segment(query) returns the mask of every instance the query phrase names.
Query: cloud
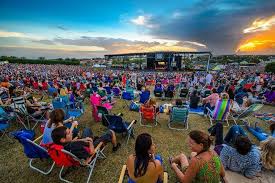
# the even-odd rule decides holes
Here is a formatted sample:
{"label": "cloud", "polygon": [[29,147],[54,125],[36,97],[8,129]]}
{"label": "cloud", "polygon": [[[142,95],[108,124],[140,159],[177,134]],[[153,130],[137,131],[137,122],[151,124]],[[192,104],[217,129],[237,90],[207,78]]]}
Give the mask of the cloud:
{"label": "cloud", "polygon": [[[81,53],[92,52],[95,54],[102,56],[105,54],[118,53],[144,52],[153,51],[195,51],[199,48],[204,47],[204,45],[196,42],[188,41],[183,41],[160,39],[151,39],[150,41],[128,40],[128,39],[105,37],[98,37],[82,36],[79,38],[74,39],[62,38],[60,37],[50,40],[45,39],[32,41],[33,45],[11,45],[2,47],[2,54],[5,50],[8,54],[13,50],[24,50],[31,51],[35,50],[35,53],[51,53],[49,56],[41,55],[47,57],[53,57],[58,54],[52,54],[54,52],[70,53],[70,54],[74,53],[76,58]],[[21,53],[23,51],[19,51],[15,56],[27,56]]]}
{"label": "cloud", "polygon": [[50,40],[32,40],[32,42],[42,44],[50,45],[54,45],[56,43],[54,41]]}
{"label": "cloud", "polygon": [[0,30],[0,37],[5,38],[17,38],[30,39],[35,40],[44,39],[42,38],[44,37],[35,35],[31,34],[28,34],[20,32],[13,32],[2,30]]}
{"label": "cloud", "polygon": [[15,46],[10,45],[8,46],[4,46],[7,48],[19,48],[36,49],[53,50],[57,51],[61,51],[70,52],[77,51],[82,52],[80,51],[87,52],[94,52],[107,51],[104,48],[96,46],[86,46],[68,45],[61,45],[55,44],[57,45],[47,46]]}
{"label": "cloud", "polygon": [[0,45],[0,55],[13,56],[21,57],[32,58],[45,57],[50,59],[57,58],[86,58],[97,57],[102,56],[102,52],[81,51],[67,51],[59,50],[59,51],[48,49],[39,48],[19,47],[1,47]]}
{"label": "cloud", "polygon": [[165,16],[153,17],[151,19],[151,23],[160,26],[156,29],[150,29],[149,34],[160,39],[170,39],[183,41],[186,40],[192,40],[192,42],[198,42],[207,46],[210,51],[214,51],[214,54],[230,54],[235,53],[235,50],[243,36],[242,31],[258,17],[267,17],[274,14],[275,5],[275,1],[268,1],[256,0],[252,1],[242,0],[233,1],[227,0],[200,0],[190,8],[190,7],[178,9],[179,12],[184,12],[184,16],[176,18],[172,17],[164,22]]}
{"label": "cloud", "polygon": [[268,30],[264,31],[257,31],[253,33],[248,34],[244,34],[244,36],[240,42],[236,51],[239,53],[246,53],[251,52],[256,53],[275,54],[275,26],[274,26]]}
{"label": "cloud", "polygon": [[153,23],[152,22],[152,16],[150,15],[141,15],[137,16],[137,17],[130,20],[131,23],[138,26],[142,26],[148,28],[154,28],[158,27],[158,25]]}
{"label": "cloud", "polygon": [[183,15],[183,13],[179,11],[176,11],[172,13],[172,17],[176,19],[182,17]]}
{"label": "cloud", "polygon": [[204,44],[192,41],[184,41],[184,43],[191,44],[201,47],[206,47],[204,48],[208,47]]}
{"label": "cloud", "polygon": [[135,52],[158,51],[193,51],[197,50],[198,47],[207,47],[204,45],[196,42],[186,41],[180,42],[175,40],[155,39],[157,40],[152,39],[151,41],[147,41],[129,40],[120,38],[100,37],[96,37],[82,36],[81,38],[77,39],[65,39],[57,38],[52,41],[55,42],[55,43],[65,45],[90,46],[95,46],[104,48],[107,51],[111,53],[124,53]]}
{"label": "cloud", "polygon": [[24,38],[29,37],[23,33],[16,32],[12,32],[2,31],[0,29],[0,37],[11,37]]}
{"label": "cloud", "polygon": [[69,29],[63,26],[59,25],[58,27],[57,25],[57,28],[64,31],[68,31]]}
{"label": "cloud", "polygon": [[274,15],[271,17],[259,19],[256,19],[252,24],[251,26],[243,30],[243,33],[250,33],[262,31],[266,31],[271,29],[271,27],[275,25],[275,15]]}

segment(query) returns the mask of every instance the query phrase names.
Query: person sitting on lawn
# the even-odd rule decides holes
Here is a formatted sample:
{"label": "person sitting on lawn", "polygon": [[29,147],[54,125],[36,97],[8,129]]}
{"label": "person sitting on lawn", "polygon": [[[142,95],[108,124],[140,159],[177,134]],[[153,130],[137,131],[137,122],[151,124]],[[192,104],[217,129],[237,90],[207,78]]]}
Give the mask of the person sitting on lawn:
{"label": "person sitting on lawn", "polygon": [[188,144],[192,152],[191,155],[191,160],[188,160],[185,154],[181,154],[173,158],[172,157],[168,158],[172,169],[176,174],[179,180],[184,183],[186,182],[211,183],[219,183],[223,179],[226,183],[225,175],[225,171],[218,155],[214,151],[210,150],[210,146],[212,142],[209,135],[204,132],[198,130],[194,130],[189,133]]}
{"label": "person sitting on lawn", "polygon": [[260,156],[260,151],[254,146],[253,146],[251,142],[247,136],[238,136],[235,141],[234,146],[236,147],[228,146],[230,145],[225,145],[222,149],[220,155],[222,162],[226,169],[227,169],[231,170],[235,172],[239,172],[248,178],[254,178],[261,171]]}
{"label": "person sitting on lawn", "polygon": [[255,122],[254,128],[247,125],[249,124],[245,123],[245,125],[248,131],[254,135],[259,141],[263,141],[267,139],[270,136],[274,137],[275,139],[275,123],[272,123],[269,128],[271,133],[270,135],[266,133],[261,128],[257,126],[258,122]]}
{"label": "person sitting on lawn", "polygon": [[262,165],[265,169],[275,171],[275,139],[274,137],[270,137],[266,140],[261,142],[260,145],[261,151],[261,155]]}
{"label": "person sitting on lawn", "polygon": [[224,139],[223,138],[223,127],[222,123],[217,123],[209,129],[211,136],[216,136],[216,144],[215,150],[220,156],[223,164],[225,168],[235,172],[239,172],[248,178],[254,178],[261,170],[261,153],[257,147],[251,143],[250,139],[248,138],[246,133],[241,126],[235,125],[230,128]]}
{"label": "person sitting on lawn", "polygon": [[215,106],[216,103],[219,98],[219,94],[217,92],[215,88],[214,87],[211,91],[212,94],[207,97],[202,99],[203,104],[205,104],[205,107],[204,114],[207,114],[207,109],[205,108],[209,108],[210,110],[214,110]]}
{"label": "person sitting on lawn", "polygon": [[189,107],[192,108],[197,109],[198,107],[198,105],[200,101],[200,96],[198,96],[198,94],[197,90],[194,90],[191,95],[190,98],[190,102]]}
{"label": "person sitting on lawn", "polygon": [[158,183],[162,182],[163,178],[163,172],[162,159],[159,155],[155,155],[156,151],[156,147],[152,140],[152,138],[150,134],[144,133],[138,136],[135,143],[135,154],[130,155],[127,160],[127,168],[129,176],[129,178],[128,183]]}
{"label": "person sitting on lawn", "polygon": [[251,100],[245,97],[244,96],[243,103],[242,105],[238,104],[238,103],[239,102],[233,101],[232,106],[230,111],[231,111],[233,115],[238,115],[242,113],[243,112],[248,109],[248,107],[252,105],[252,104]]}
{"label": "person sitting on lawn", "polygon": [[264,102],[268,103],[269,104],[274,104],[275,102],[275,86],[273,86],[269,88],[270,89],[266,91],[264,95]]}
{"label": "person sitting on lawn", "polygon": [[70,118],[66,120],[64,120],[65,114],[63,110],[61,109],[54,109],[50,114],[50,118],[45,125],[45,126],[41,143],[44,144],[52,143],[53,141],[51,137],[51,134],[54,129],[61,126],[65,126],[70,129],[73,134],[74,139],[78,134],[78,130],[76,128],[78,124],[78,122],[73,120],[73,118]]}
{"label": "person sitting on lawn", "polygon": [[113,151],[117,151],[120,146],[121,146],[120,143],[117,143],[115,134],[112,130],[108,130],[105,134],[98,138],[94,137],[92,131],[89,129],[84,130],[83,134],[81,139],[77,139],[73,140],[73,136],[71,130],[65,127],[65,126],[62,126],[55,128],[52,132],[51,136],[53,140],[53,143],[64,146],[64,149],[70,152],[80,159],[84,159],[85,160],[85,164],[87,164],[92,160],[93,156],[92,156],[95,152],[95,148],[101,141],[105,144],[109,142],[113,143]]}

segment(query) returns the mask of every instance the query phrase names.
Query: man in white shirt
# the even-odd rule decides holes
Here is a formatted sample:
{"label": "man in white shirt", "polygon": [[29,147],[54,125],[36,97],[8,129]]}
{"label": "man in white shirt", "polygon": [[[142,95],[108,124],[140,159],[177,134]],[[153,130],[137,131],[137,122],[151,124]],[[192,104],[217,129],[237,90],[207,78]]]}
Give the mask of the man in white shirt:
{"label": "man in white shirt", "polygon": [[206,77],[206,84],[210,84],[213,78],[212,74],[209,72]]}

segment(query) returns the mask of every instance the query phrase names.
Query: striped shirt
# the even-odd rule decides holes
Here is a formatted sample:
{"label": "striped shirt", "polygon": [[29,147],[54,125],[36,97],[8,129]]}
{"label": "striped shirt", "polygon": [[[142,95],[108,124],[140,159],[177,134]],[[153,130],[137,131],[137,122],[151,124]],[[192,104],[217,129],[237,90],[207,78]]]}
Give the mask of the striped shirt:
{"label": "striped shirt", "polygon": [[258,150],[256,146],[252,146],[251,150],[248,154],[244,155],[239,154],[236,149],[230,146],[226,145],[224,145],[220,155],[222,163],[223,163],[224,167],[235,172],[239,172],[245,176],[248,177],[252,177],[256,175],[257,173],[261,171],[260,155],[260,151]]}

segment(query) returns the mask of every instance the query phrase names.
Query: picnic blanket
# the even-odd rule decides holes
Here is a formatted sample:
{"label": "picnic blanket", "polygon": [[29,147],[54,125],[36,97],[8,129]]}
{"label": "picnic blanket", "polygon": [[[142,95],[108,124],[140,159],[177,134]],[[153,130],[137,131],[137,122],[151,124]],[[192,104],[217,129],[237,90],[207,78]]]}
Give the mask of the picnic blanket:
{"label": "picnic blanket", "polygon": [[196,108],[191,108],[189,109],[189,113],[197,114],[202,115],[204,114],[204,107],[201,106],[199,107],[195,109]]}
{"label": "picnic blanket", "polygon": [[254,116],[259,119],[266,121],[270,121],[275,122],[275,114],[271,113],[255,113]]}

